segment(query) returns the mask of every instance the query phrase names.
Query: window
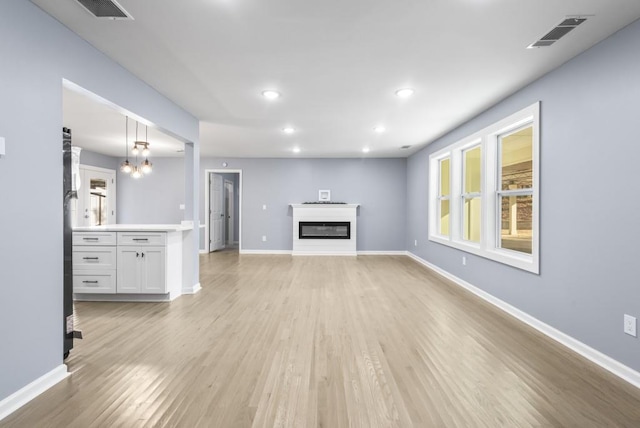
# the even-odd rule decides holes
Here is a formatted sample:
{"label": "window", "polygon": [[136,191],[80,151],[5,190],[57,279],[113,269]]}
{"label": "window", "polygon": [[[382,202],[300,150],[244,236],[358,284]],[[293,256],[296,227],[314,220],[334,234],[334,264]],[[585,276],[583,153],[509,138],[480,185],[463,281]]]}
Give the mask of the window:
{"label": "window", "polygon": [[438,231],[441,236],[449,236],[450,193],[450,158],[446,158],[439,161],[439,187],[438,206],[439,210],[438,221]]}
{"label": "window", "polygon": [[538,202],[539,102],[431,155],[430,166],[429,240],[450,246],[535,273],[539,273],[538,256]]}

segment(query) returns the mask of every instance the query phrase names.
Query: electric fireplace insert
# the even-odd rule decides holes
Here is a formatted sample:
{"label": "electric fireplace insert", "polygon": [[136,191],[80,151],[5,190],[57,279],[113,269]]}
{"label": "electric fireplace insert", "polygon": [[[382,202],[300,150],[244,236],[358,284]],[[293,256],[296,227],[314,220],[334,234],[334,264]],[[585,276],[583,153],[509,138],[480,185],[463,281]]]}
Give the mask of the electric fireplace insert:
{"label": "electric fireplace insert", "polygon": [[351,239],[350,228],[350,222],[299,222],[299,239]]}

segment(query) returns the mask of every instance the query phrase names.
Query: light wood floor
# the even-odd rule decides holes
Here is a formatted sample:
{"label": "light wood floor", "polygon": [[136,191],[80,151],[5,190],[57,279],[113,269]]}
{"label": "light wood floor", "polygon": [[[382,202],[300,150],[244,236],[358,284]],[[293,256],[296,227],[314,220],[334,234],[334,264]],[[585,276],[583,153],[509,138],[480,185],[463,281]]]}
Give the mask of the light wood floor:
{"label": "light wood floor", "polygon": [[317,257],[239,256],[231,251],[202,257],[201,293],[182,297],[169,304],[81,303],[77,307],[85,336],[67,361],[73,375],[1,422],[2,427],[126,427],[149,426],[200,427],[264,427],[281,426],[314,427],[522,427],[534,426],[591,427],[640,427],[640,391],[622,381],[403,256]]}

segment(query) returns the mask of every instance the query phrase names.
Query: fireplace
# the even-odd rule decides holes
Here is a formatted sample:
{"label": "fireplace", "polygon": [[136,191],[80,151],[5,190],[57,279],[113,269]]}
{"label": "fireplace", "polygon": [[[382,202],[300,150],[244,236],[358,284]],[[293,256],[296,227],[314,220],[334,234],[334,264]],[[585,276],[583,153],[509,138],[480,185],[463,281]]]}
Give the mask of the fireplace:
{"label": "fireplace", "polygon": [[311,222],[307,221],[301,221],[298,223],[299,227],[299,239],[351,239],[351,222],[335,222],[331,221],[323,222],[313,221]]}
{"label": "fireplace", "polygon": [[293,232],[292,255],[334,255],[357,256],[357,211],[360,204],[336,203],[326,203],[317,203],[291,204],[293,211]]}

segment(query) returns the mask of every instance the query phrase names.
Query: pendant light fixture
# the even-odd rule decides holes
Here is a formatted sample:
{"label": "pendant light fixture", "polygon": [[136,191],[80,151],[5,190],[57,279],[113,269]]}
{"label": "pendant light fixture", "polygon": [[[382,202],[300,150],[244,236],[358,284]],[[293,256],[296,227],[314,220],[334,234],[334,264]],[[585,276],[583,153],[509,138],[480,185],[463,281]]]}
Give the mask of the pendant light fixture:
{"label": "pendant light fixture", "polygon": [[[149,174],[152,170],[152,164],[148,159],[148,155],[150,154],[148,138],[148,125],[146,128],[146,136],[145,141],[138,141],[138,126],[139,124],[136,120],[136,140],[134,141],[134,145],[131,152],[135,157],[135,162],[133,163],[129,161],[128,157],[129,153],[128,146],[128,116],[126,117],[125,134],[125,159],[121,165],[121,170],[123,173],[130,174],[132,178],[136,179],[140,178],[145,174]],[[138,166],[138,153],[145,157],[145,160]]]}
{"label": "pendant light fixture", "polygon": [[128,116],[126,116],[125,135],[125,153],[126,157],[124,161],[122,162],[121,167],[121,171],[124,173],[128,174],[132,172],[132,166],[128,158]]}
{"label": "pendant light fixture", "polygon": [[151,173],[152,169],[152,163],[149,162],[148,157],[150,153],[148,140],[148,127],[149,126],[145,125],[145,140],[144,149],[142,150],[142,154],[145,158],[144,162],[141,165],[142,173],[147,174]]}

